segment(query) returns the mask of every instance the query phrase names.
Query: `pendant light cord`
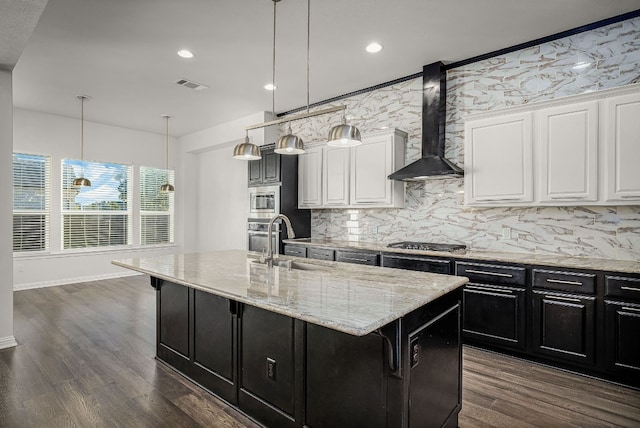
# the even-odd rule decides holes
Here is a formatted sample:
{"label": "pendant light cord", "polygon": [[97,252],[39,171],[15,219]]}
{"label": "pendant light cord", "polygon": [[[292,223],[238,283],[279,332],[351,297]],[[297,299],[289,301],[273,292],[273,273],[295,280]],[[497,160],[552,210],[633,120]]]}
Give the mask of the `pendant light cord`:
{"label": "pendant light cord", "polygon": [[84,164],[84,151],[83,147],[84,145],[83,141],[84,131],[84,125],[83,127],[84,121],[84,104],[85,98],[86,97],[82,96],[80,97],[81,101],[81,160]]}
{"label": "pendant light cord", "polygon": [[307,65],[306,63],[307,69],[307,113],[309,113],[310,97],[309,83],[310,79],[310,0],[307,0]]}
{"label": "pendant light cord", "polygon": [[167,181],[168,183],[169,175],[169,125],[169,116],[166,116],[166,163]]}
{"label": "pendant light cord", "polygon": [[273,0],[274,7],[273,8],[273,39],[272,62],[272,83],[273,87],[272,94],[272,116],[275,120],[275,98],[276,84],[275,80],[276,60],[276,7],[278,0]]}

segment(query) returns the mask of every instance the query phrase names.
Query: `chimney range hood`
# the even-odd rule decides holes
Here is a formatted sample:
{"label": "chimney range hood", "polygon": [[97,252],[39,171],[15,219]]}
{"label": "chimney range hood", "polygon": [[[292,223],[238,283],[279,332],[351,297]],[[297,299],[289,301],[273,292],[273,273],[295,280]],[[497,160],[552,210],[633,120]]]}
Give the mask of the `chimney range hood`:
{"label": "chimney range hood", "polygon": [[446,118],[446,73],[442,62],[437,62],[423,67],[423,94],[422,117],[422,158],[404,167],[388,176],[389,179],[401,181],[417,181],[446,176],[463,176],[463,169],[444,157],[444,150]]}

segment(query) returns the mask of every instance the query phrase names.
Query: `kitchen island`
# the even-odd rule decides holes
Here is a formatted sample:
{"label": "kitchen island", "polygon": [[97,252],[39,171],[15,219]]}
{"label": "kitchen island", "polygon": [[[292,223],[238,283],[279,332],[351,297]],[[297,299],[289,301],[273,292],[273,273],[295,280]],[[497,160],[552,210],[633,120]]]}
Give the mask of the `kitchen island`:
{"label": "kitchen island", "polygon": [[157,294],[157,358],[266,426],[307,427],[357,426],[377,427],[456,426],[461,403],[461,292],[467,278],[332,262],[303,260],[283,256],[272,267],[256,262],[256,256],[243,251],[222,251],[209,253],[171,255],[152,258],[114,261],[116,265],[148,274]]}

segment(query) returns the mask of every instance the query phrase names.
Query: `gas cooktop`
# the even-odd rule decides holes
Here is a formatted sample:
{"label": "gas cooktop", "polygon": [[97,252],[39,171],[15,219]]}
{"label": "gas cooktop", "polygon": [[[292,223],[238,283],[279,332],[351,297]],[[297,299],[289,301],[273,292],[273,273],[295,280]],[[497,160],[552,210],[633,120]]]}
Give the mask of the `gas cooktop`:
{"label": "gas cooktop", "polygon": [[386,247],[393,248],[397,248],[418,250],[427,251],[437,251],[452,252],[466,249],[466,245],[462,244],[447,244],[435,243],[421,242],[403,241],[401,242],[391,243]]}

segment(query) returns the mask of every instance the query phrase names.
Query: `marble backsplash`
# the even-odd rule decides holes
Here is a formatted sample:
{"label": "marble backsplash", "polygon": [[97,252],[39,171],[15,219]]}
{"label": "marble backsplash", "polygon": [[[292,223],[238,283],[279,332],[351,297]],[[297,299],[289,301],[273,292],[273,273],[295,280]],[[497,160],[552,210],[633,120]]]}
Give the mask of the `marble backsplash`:
{"label": "marble backsplash", "polygon": [[[627,260],[640,260],[640,206],[570,207],[469,208],[463,205],[463,178],[447,178],[407,184],[405,207],[401,209],[312,210],[312,234],[313,238],[390,242],[404,240],[464,243],[472,249],[511,252],[528,252]],[[447,76],[447,105],[446,156],[459,164],[463,165],[464,115],[610,88],[638,82],[640,78],[640,17],[626,21],[450,70]],[[346,105],[348,119],[364,133],[387,127],[398,128],[408,133],[406,163],[420,158],[422,82],[419,78],[341,100],[335,105]],[[292,122],[293,131],[307,143],[325,140],[329,129],[339,120],[331,114],[304,121]],[[503,228],[510,228],[511,236],[507,239],[503,237]]]}

